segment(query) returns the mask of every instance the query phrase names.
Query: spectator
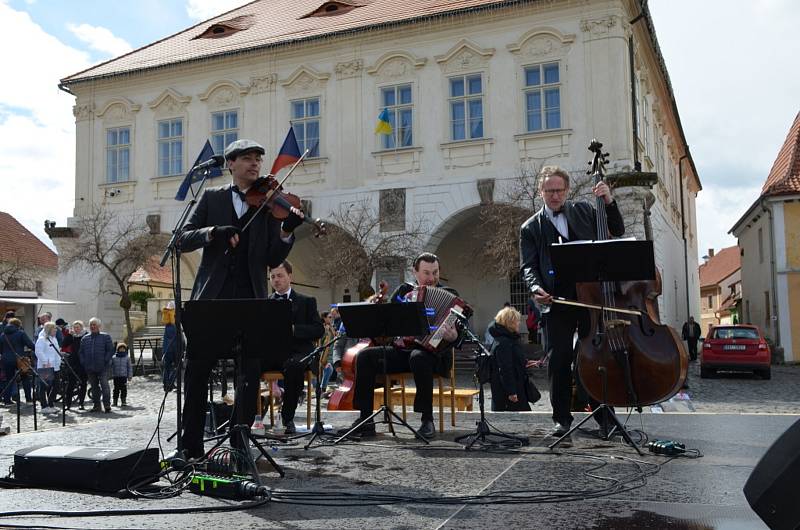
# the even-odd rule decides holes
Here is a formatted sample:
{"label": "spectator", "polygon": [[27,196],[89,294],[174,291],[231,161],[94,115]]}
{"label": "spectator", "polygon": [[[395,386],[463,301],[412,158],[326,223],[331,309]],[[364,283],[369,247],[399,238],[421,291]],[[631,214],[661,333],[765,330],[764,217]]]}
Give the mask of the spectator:
{"label": "spectator", "polygon": [[693,316],[689,316],[688,321],[683,324],[682,329],[682,339],[687,341],[688,350],[691,361],[697,361],[697,343],[702,332],[699,324],[694,320]]}
{"label": "spectator", "polygon": [[[48,312],[44,312],[37,317],[38,326],[36,330],[36,336],[37,338],[42,335],[44,325],[48,322],[52,322],[52,313]],[[59,347],[62,343],[64,338],[60,328],[58,328],[56,336]]]}
{"label": "spectator", "polygon": [[175,323],[175,311],[174,302],[169,302],[166,307],[162,310],[162,322],[165,326],[162,342],[162,347],[163,355],[162,359],[163,365],[163,374],[162,378],[164,391],[168,392],[175,387],[175,383],[177,355],[177,333]]}
{"label": "spectator", "polygon": [[537,390],[533,396],[529,396],[526,368],[534,365],[534,361],[527,361],[523,350],[518,331],[521,321],[521,314],[512,307],[504,307],[497,314],[488,331],[495,340],[492,348],[493,362],[491,382],[493,411],[530,411],[529,401],[534,402],[540,397]]}
{"label": "spectator", "polygon": [[127,407],[127,383],[132,379],[133,371],[126,343],[120,342],[117,346],[116,354],[112,359],[113,395],[113,405],[117,408],[119,401],[121,397],[121,407]]}
{"label": "spectator", "polygon": [[59,412],[54,405],[58,384],[60,380],[61,352],[56,339],[57,325],[49,321],[44,324],[42,332],[35,345],[35,349],[40,397],[42,412],[46,414]]}
{"label": "spectator", "polygon": [[91,386],[91,395],[94,405],[90,412],[101,412],[101,396],[105,413],[111,413],[110,391],[108,381],[108,371],[114,352],[113,342],[109,335],[101,332],[102,322],[97,318],[92,318],[89,322],[90,332],[81,339],[79,354],[81,363],[87,375],[88,382]]}
{"label": "spectator", "polygon": [[[13,404],[12,396],[18,396],[18,389],[16,380],[12,381],[18,369],[18,358],[23,362],[27,362],[30,367],[31,357],[25,353],[24,348],[34,349],[35,345],[22,329],[21,321],[16,318],[10,318],[3,330],[3,335],[0,339],[0,357],[5,378],[5,391],[2,396],[4,404]],[[30,383],[26,374],[20,374],[23,382],[28,381],[25,387],[26,401],[31,402]]]}
{"label": "spectator", "polygon": [[86,373],[80,361],[79,353],[81,341],[87,332],[82,321],[76,320],[72,326],[72,334],[66,335],[62,351],[69,351],[64,360],[69,365],[62,375],[62,377],[68,377],[66,396],[64,398],[66,402],[66,409],[70,409],[74,396],[79,406],[79,410],[84,410],[84,406],[86,394]]}
{"label": "spectator", "polygon": [[[333,343],[325,349],[320,358],[320,366],[323,367],[322,374],[321,389],[325,392],[331,376],[335,371],[332,364],[333,354],[332,356]],[[331,342],[336,335],[336,330],[333,325],[334,320],[331,312],[322,312],[321,316],[324,328],[324,335],[317,342],[318,346]]]}

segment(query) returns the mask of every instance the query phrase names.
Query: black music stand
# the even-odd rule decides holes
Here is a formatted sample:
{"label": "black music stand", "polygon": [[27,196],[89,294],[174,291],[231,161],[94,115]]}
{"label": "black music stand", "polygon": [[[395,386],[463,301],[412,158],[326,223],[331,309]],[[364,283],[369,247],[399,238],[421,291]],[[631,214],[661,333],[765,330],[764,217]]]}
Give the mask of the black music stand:
{"label": "black music stand", "polygon": [[[603,282],[653,280],[656,276],[652,241],[624,239],[554,244],[550,246],[551,261],[560,281],[569,283],[580,282]],[[604,436],[601,432],[601,439],[607,440],[611,438],[615,430],[619,432],[627,443],[635,448],[639,455],[644,455],[607,403],[607,368],[603,366],[598,369],[601,376],[603,400],[589,415],[547,447],[552,449],[597,414],[603,414],[602,419]],[[613,429],[608,429],[609,419],[614,425]]]}
{"label": "black music stand", "polygon": [[[248,470],[256,482],[261,486],[261,481],[249,447],[251,441],[282,478],[286,474],[251,432],[249,423],[234,423],[237,414],[242,414],[246,383],[244,372],[244,359],[265,359],[268,353],[279,356],[269,358],[270,363],[285,362],[291,347],[291,302],[284,300],[252,299],[234,300],[197,300],[185,302],[183,319],[189,346],[187,350],[189,360],[197,358],[200,351],[216,358],[235,358],[237,367],[236,374],[235,400],[230,432],[212,437],[207,440],[216,442],[212,449],[206,452],[206,457],[224,443],[228,436],[237,437],[244,453]],[[268,335],[270,347],[266,349],[264,340]],[[192,347],[192,343],[203,344],[202,348]]]}
{"label": "black music stand", "polygon": [[[420,302],[406,302],[385,304],[363,303],[337,304],[348,337],[372,337],[423,336],[429,333],[429,326],[424,303]],[[387,424],[392,435],[397,436],[393,427],[395,423],[404,426],[414,434],[416,438],[423,440],[426,444],[430,443],[388,406],[389,387],[383,390],[384,404],[370,415],[333,442],[337,444],[346,439],[353,433],[358,431],[362,426],[382,414],[384,418],[378,422]],[[386,376],[386,345],[382,347],[383,357],[383,371]]]}

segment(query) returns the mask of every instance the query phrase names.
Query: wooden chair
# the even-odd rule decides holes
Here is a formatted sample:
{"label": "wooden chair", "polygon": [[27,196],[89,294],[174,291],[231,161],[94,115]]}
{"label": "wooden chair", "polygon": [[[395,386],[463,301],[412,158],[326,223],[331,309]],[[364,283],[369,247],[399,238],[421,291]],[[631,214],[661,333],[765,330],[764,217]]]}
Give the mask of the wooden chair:
{"label": "wooden chair", "polygon": [[[261,374],[261,381],[265,382],[267,387],[266,392],[267,401],[270,419],[270,427],[274,426],[274,411],[276,398],[273,394],[272,387],[272,383],[283,380],[283,372],[279,371],[268,371]],[[306,401],[307,423],[307,428],[311,429],[311,421],[312,415],[311,402],[313,398],[312,383],[313,374],[309,369],[305,373],[306,389],[307,397]],[[262,403],[261,399],[265,391],[261,390],[259,394],[257,405],[257,413],[262,416]]]}
{"label": "wooden chair", "polygon": [[[438,374],[434,374],[435,381],[438,385],[434,389],[434,398],[438,397],[439,419],[439,428],[440,432],[444,431],[444,402],[446,394],[450,402],[451,418],[451,426],[456,427],[456,391],[455,368],[455,348],[451,350],[451,360],[448,377],[444,377]],[[413,373],[409,372],[388,374],[387,377],[390,381],[385,388],[389,388],[388,402],[390,407],[392,406],[392,398],[394,394],[400,394],[402,410],[402,418],[406,422],[406,409],[407,405],[406,394],[406,379],[413,378]],[[395,380],[398,384],[394,384]]]}

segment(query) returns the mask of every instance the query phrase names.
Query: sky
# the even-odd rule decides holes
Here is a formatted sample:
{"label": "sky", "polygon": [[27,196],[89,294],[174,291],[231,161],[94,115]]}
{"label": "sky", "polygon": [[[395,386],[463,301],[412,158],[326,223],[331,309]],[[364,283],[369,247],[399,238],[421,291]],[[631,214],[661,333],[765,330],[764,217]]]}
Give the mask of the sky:
{"label": "sky", "polygon": [[[686,137],[704,189],[697,195],[698,259],[708,251],[737,244],[728,231],[756,199],[800,106],[800,71],[795,50],[800,50],[800,13],[794,0],[650,0],[649,4],[661,49],[668,69]],[[73,97],[57,89],[59,79],[177,32],[244,3],[238,0],[0,0],[0,20],[4,20],[4,31],[0,35],[0,64],[6,74],[0,86],[0,210],[10,213],[51,248],[55,247],[44,232],[45,219],[64,227],[74,208],[75,128],[72,112]]]}

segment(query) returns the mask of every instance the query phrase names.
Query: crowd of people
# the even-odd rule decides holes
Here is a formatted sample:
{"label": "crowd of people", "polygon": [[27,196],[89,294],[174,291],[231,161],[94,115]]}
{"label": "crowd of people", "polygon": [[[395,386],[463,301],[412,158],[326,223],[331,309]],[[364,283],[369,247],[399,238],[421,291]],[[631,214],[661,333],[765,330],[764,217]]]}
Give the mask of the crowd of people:
{"label": "crowd of people", "polygon": [[71,409],[76,405],[79,410],[86,410],[87,385],[92,405],[90,412],[101,412],[110,413],[112,409],[112,391],[108,380],[113,378],[113,406],[127,407],[127,386],[133,375],[133,369],[126,344],[121,342],[114,344],[110,335],[102,331],[102,322],[97,318],[90,318],[87,330],[83,321],[77,320],[70,324],[60,318],[52,322],[52,313],[46,312],[37,317],[37,325],[33,338],[28,336],[14,311],[8,311],[0,325],[0,385],[4,405],[16,405],[20,399],[20,386],[26,403],[31,403],[38,398],[44,414],[57,413],[56,403],[60,400],[66,409]]}

